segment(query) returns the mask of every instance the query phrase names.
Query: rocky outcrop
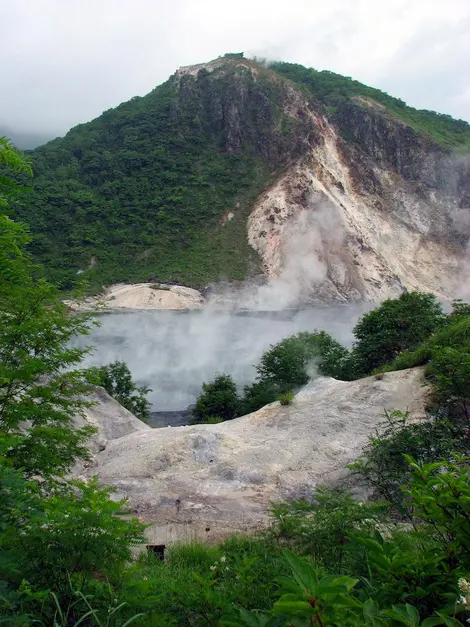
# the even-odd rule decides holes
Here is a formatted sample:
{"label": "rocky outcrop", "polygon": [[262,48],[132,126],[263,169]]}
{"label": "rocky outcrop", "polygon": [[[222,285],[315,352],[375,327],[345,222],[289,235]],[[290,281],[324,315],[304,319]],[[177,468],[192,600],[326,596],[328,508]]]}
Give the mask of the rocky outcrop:
{"label": "rocky outcrop", "polygon": [[289,83],[274,73],[247,59],[239,59],[229,62],[222,58],[205,64],[182,68],[175,74],[175,81],[178,87],[178,101],[173,108],[173,116],[177,119],[184,116],[188,106],[197,107],[198,122],[204,124],[206,134],[222,146],[224,151],[232,155],[246,154],[248,145],[252,154],[262,157],[272,170],[284,167],[291,160],[302,155],[307,137],[312,142],[317,130],[311,127],[308,119],[304,119],[303,114],[291,116],[292,127],[288,134],[283,127],[284,111],[279,105],[284,101],[287,106],[295,106],[300,96]]}
{"label": "rocky outcrop", "polygon": [[466,213],[466,224],[470,219],[468,200],[470,189],[469,160],[452,155],[431,140],[383,112],[379,104],[364,100],[360,103],[343,105],[334,122],[304,106],[305,117],[309,116],[311,126],[320,129],[302,156],[293,163],[276,183],[259,198],[248,221],[249,242],[262,258],[265,274],[280,288],[290,285],[289,300],[304,302],[379,300],[397,295],[405,289],[431,292],[444,299],[455,297],[468,278],[468,229],[461,229],[462,212]]}
{"label": "rocky outcrop", "polygon": [[414,419],[422,418],[427,394],[420,368],[350,382],[322,379],[316,380],[301,391],[290,406],[271,404],[252,414],[222,424],[148,429],[144,425],[121,437],[109,439],[104,449],[96,453],[93,462],[86,471],[90,477],[96,473],[102,481],[117,488],[118,495],[128,497],[132,511],[152,526],[147,531],[150,542],[161,545],[176,540],[218,540],[234,532],[252,531],[267,524],[269,505],[272,500],[309,497],[318,483],[336,483],[346,478],[345,466],[359,455],[368,437],[382,419],[384,409],[406,409]]}
{"label": "rocky outcrop", "polygon": [[92,436],[90,443],[90,450],[94,453],[104,450],[109,442],[116,439],[122,438],[138,431],[151,431],[151,428],[137,418],[129,411],[112,398],[102,387],[96,386],[93,391],[87,398],[92,406],[85,408],[82,416],[77,416],[74,420],[75,426],[79,428],[86,426],[91,426],[96,428],[96,434]]}
{"label": "rocky outcrop", "polygon": [[[246,59],[238,59],[229,63],[223,58],[206,64],[183,68],[176,73],[181,103],[202,102],[200,113],[230,154],[241,154],[245,145],[253,145],[274,170],[282,167],[283,173],[257,200],[248,219],[248,241],[261,258],[265,275],[271,286],[260,294],[251,294],[251,304],[263,299],[290,306],[311,302],[377,300],[398,295],[405,289],[431,292],[444,299],[455,297],[468,280],[470,258],[467,253],[470,231],[470,162],[468,157],[458,157],[434,141],[430,136],[417,132],[381,103],[364,96],[352,96],[328,115],[318,102],[288,80]],[[462,229],[462,211],[466,227]]]}
{"label": "rocky outcrop", "polygon": [[138,310],[186,310],[201,309],[204,303],[204,299],[199,291],[188,287],[176,285],[164,285],[156,283],[143,283],[141,284],[118,284],[108,287],[100,296],[88,297],[81,301],[64,301],[72,311],[101,311]]}

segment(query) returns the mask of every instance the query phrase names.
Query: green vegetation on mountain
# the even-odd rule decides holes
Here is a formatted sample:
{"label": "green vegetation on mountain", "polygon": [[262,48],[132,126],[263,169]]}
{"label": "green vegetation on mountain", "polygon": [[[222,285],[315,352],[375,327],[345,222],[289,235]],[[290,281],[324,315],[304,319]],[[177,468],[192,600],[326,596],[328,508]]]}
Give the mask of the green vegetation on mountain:
{"label": "green vegetation on mountain", "polygon": [[[195,86],[191,78],[181,77],[179,90],[173,78],[142,98],[135,98],[105,113],[94,121],[72,129],[65,138],[55,140],[33,152],[32,158],[35,175],[34,191],[17,210],[17,215],[28,222],[35,234],[31,249],[34,255],[44,263],[51,277],[69,288],[78,270],[90,270],[83,275],[95,286],[119,280],[138,281],[154,276],[160,281],[185,283],[198,286],[220,278],[241,279],[257,269],[257,258],[246,242],[246,220],[252,204],[280,163],[269,163],[260,152],[259,145],[279,144],[282,149],[282,132],[276,133],[271,129],[282,126],[282,113],[275,103],[275,90],[268,99],[269,89],[255,84],[247,70],[237,79],[229,75],[207,79]],[[238,155],[230,147],[231,129],[214,109],[228,107],[228,101],[239,99],[239,92],[246,83],[252,93],[243,112],[243,151]],[[222,226],[221,222],[229,210],[235,215]]]}
{"label": "green vegetation on mountain", "polygon": [[327,114],[347,137],[351,136],[347,106],[360,106],[357,96],[368,97],[386,108],[372,113],[400,119],[417,131],[426,134],[445,147],[461,147],[470,140],[470,125],[430,111],[417,111],[378,90],[330,72],[320,72],[284,62],[267,66],[244,59],[242,53],[232,53],[217,61],[210,72],[202,66],[196,76],[179,72],[144,97],[135,97],[86,124],[75,127],[68,134],[30,152],[35,176],[32,192],[16,206],[16,216],[28,223],[34,236],[29,250],[44,265],[49,278],[69,290],[78,278],[85,278],[93,290],[116,281],[140,281],[179,282],[198,287],[220,279],[241,279],[260,272],[259,259],[247,243],[246,222],[255,199],[305,147],[305,139],[311,132],[308,121],[286,111],[283,105],[292,86],[305,95],[314,107]]}
{"label": "green vegetation on mountain", "polygon": [[419,133],[427,134],[435,141],[445,147],[450,148],[465,147],[470,150],[470,124],[463,120],[456,120],[449,115],[427,110],[418,110],[409,106],[402,100],[391,96],[385,92],[368,86],[350,78],[328,71],[319,71],[296,64],[281,62],[270,64],[271,69],[290,79],[297,84],[305,86],[309,93],[324,106],[332,116],[340,111],[342,106],[360,97],[366,98],[375,103],[383,105],[383,111],[389,116],[398,118]]}

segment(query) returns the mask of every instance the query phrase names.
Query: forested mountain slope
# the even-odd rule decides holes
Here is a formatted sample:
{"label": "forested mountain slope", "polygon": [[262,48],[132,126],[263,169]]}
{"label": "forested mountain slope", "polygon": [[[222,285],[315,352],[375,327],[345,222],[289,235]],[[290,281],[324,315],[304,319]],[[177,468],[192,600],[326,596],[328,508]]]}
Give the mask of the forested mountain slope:
{"label": "forested mountain slope", "polygon": [[[146,96],[133,98],[30,153],[35,176],[32,190],[16,208],[17,216],[28,222],[34,235],[32,253],[45,264],[51,277],[69,288],[79,272],[95,287],[113,282],[155,280],[179,282],[198,287],[219,279],[242,279],[262,272],[269,276],[281,276],[287,264],[286,253],[293,235],[310,235],[304,246],[309,268],[302,279],[302,291],[317,285],[319,298],[347,300],[371,298],[407,287],[422,287],[443,294],[450,277],[458,274],[469,236],[460,229],[461,209],[469,206],[470,182],[467,154],[470,141],[470,125],[432,112],[414,110],[395,98],[345,77],[281,62],[268,66],[233,54],[208,63],[181,69]],[[423,258],[422,275],[413,283],[416,263]],[[394,246],[413,249],[402,258]],[[385,235],[381,222],[388,225]]]}

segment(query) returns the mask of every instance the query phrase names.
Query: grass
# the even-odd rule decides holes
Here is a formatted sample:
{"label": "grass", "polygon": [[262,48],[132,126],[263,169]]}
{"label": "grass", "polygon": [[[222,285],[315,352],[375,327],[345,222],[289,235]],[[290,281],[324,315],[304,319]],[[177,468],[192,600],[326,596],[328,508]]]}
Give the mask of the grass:
{"label": "grass", "polygon": [[293,392],[287,392],[279,395],[278,399],[281,405],[285,406],[288,405],[292,404],[293,400],[294,400],[295,396]]}

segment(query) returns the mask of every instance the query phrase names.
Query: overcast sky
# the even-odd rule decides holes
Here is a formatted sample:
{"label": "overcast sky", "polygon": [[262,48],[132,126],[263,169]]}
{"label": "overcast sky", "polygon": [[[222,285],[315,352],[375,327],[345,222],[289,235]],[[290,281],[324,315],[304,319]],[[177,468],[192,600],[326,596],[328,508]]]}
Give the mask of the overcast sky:
{"label": "overcast sky", "polygon": [[143,95],[162,82],[180,66],[207,61],[226,52],[238,52],[294,62],[347,75],[400,97],[414,106],[451,114],[456,118],[470,119],[470,0],[78,0],[0,0],[0,22],[2,29],[0,40],[0,126],[57,135],[136,95]]}

